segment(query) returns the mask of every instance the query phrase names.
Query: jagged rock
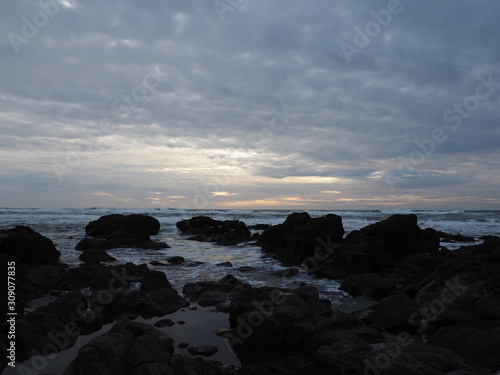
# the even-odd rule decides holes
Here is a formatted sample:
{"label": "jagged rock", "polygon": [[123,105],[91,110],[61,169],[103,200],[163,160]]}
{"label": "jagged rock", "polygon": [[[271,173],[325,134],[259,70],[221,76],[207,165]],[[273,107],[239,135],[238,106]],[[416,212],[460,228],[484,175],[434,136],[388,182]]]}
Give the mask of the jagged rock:
{"label": "jagged rock", "polygon": [[194,347],[190,347],[186,350],[192,355],[211,356],[218,352],[218,348],[214,346],[198,346]]}

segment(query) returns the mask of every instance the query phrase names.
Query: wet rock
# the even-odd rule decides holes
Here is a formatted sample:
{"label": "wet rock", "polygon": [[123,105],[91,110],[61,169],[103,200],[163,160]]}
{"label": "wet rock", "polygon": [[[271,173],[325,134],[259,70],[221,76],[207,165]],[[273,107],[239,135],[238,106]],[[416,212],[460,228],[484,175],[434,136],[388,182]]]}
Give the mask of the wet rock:
{"label": "wet rock", "polygon": [[220,221],[204,216],[198,216],[191,219],[178,222],[176,225],[179,230],[185,234],[191,234],[196,236],[188,238],[191,240],[206,242],[214,242],[219,245],[234,245],[238,243],[250,240],[250,232],[245,223],[236,220]]}
{"label": "wet rock", "polygon": [[175,312],[184,307],[189,306],[189,302],[182,298],[174,288],[163,288],[157,290],[150,295],[147,295],[139,304],[141,311],[141,316],[145,318],[150,318],[156,316],[163,316]]}
{"label": "wet rock", "polygon": [[116,259],[104,251],[102,250],[97,250],[93,249],[91,250],[84,250],[82,254],[79,256],[79,260],[80,260],[85,263],[90,264],[95,264],[111,262],[115,261]]}
{"label": "wet rock", "polygon": [[187,283],[183,288],[183,292],[190,300],[195,301],[202,307],[215,306],[222,304],[236,295],[244,288],[248,288],[250,285],[242,283],[231,275],[226,275],[224,278],[216,282],[206,281],[208,282],[203,282]]}
{"label": "wet rock", "polygon": [[166,276],[164,272],[159,271],[149,270],[143,277],[141,281],[141,291],[145,291],[147,292],[152,291],[156,291],[163,288],[171,288],[171,285]]}
{"label": "wet rock", "polygon": [[61,254],[55,247],[52,241],[38,233],[29,227],[25,226],[16,226],[15,228],[4,230],[0,230],[0,253],[11,255],[19,259],[24,263],[28,265],[33,264],[55,264],[59,263],[59,259]]}
{"label": "wet rock", "polygon": [[342,240],[344,233],[344,229],[342,224],[342,220],[339,216],[331,214],[318,218],[312,218],[305,212],[303,213],[294,213],[288,216],[284,223],[271,227],[263,232],[259,239],[259,243],[263,251],[269,253],[276,253],[279,260],[290,265],[300,265],[306,258],[313,257],[316,251],[321,248],[321,241],[330,243],[331,242],[336,243]]}
{"label": "wet rock", "polygon": [[164,327],[170,327],[174,325],[175,324],[172,320],[168,319],[162,319],[158,321],[154,324],[154,326],[159,328]]}
{"label": "wet rock", "polygon": [[169,257],[167,260],[169,264],[177,265],[181,264],[185,262],[185,258],[184,258],[180,256],[175,256],[173,257]]}
{"label": "wet rock", "polygon": [[217,353],[218,352],[218,348],[214,346],[198,346],[194,347],[190,347],[188,348],[188,352],[192,355],[211,356]]}
{"label": "wet rock", "polygon": [[217,266],[224,267],[233,267],[233,264],[232,263],[228,261],[229,262],[226,262],[218,263]]}
{"label": "wet rock", "polygon": [[129,287],[131,281],[139,281],[149,270],[145,264],[137,265],[130,263],[126,263],[125,265],[111,266],[104,267],[98,270],[89,284],[90,287],[95,290]]}
{"label": "wet rock", "polygon": [[154,260],[149,263],[153,266],[168,266],[168,264],[160,262],[161,261],[158,261]]}
{"label": "wet rock", "polygon": [[368,296],[378,300],[382,299],[394,293],[396,289],[396,282],[388,278],[381,277],[375,274],[359,274],[357,275],[352,275],[346,278],[341,284],[340,289],[354,296]]}

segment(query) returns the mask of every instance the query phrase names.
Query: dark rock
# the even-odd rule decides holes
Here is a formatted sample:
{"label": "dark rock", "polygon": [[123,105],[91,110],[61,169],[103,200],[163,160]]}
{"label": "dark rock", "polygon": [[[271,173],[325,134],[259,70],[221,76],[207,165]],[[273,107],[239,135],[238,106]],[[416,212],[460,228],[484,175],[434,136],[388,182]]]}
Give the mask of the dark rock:
{"label": "dark rock", "polygon": [[64,370],[63,375],[101,374],[102,373],[131,375],[148,374],[172,374],[173,372],[169,362],[173,353],[173,341],[150,325],[142,323],[127,321],[123,321],[114,325],[109,332],[93,339],[79,350],[78,355],[74,361]]}
{"label": "dark rock", "polygon": [[141,291],[147,291],[145,292],[156,291],[159,289],[166,288],[171,288],[171,285],[166,276],[164,272],[159,271],[149,270],[143,277],[141,281]]}
{"label": "dark rock", "polygon": [[139,281],[149,270],[145,264],[139,265],[135,265],[131,263],[126,263],[125,265],[111,266],[103,267],[97,271],[93,279],[91,279],[89,285],[92,289],[97,290],[105,289],[107,290],[126,287],[129,287],[131,281]]}
{"label": "dark rock", "polygon": [[188,343],[179,343],[177,347],[183,349],[184,349],[190,346]]}
{"label": "dark rock", "polygon": [[289,289],[282,290],[278,288],[263,287],[261,288],[249,288],[242,290],[238,296],[232,299],[230,309],[230,325],[233,330],[222,335],[228,339],[242,362],[253,361],[257,358],[267,358],[286,353],[290,355],[312,353],[319,344],[316,337],[319,329],[317,322],[321,321],[331,315],[331,309],[322,304],[311,299],[306,300],[299,294]]}
{"label": "dark rock", "polygon": [[328,256],[320,257],[326,261],[319,261],[318,257],[311,259],[308,265],[319,277],[330,277],[336,279],[344,278],[351,274],[370,273],[377,273],[386,268],[394,266],[395,262],[400,261],[409,255],[417,253],[437,253],[439,249],[439,238],[433,230],[422,230],[418,227],[416,215],[393,215],[387,219],[350,233],[339,246],[323,247]]}
{"label": "dark rock", "polygon": [[449,242],[474,242],[475,238],[473,237],[461,235],[460,233],[455,234],[451,234],[440,231],[436,231],[442,241]]}
{"label": "dark rock", "polygon": [[452,350],[456,353],[477,363],[482,366],[495,370],[500,368],[500,358],[497,353],[500,347],[500,336],[495,334],[474,328],[462,327],[443,327],[432,336],[428,343],[433,345],[446,347]]}
{"label": "dark rock", "polygon": [[415,324],[410,324],[419,319],[418,311],[419,305],[405,294],[397,294],[385,298],[369,309],[361,314],[361,318],[367,322],[375,324],[383,330],[390,332],[399,332],[406,330],[415,331]]}
{"label": "dark rock", "polygon": [[35,298],[43,296],[51,290],[57,288],[64,271],[64,269],[59,265],[47,265],[45,266],[41,266],[31,269],[26,276],[23,286],[25,293],[31,297],[29,298]]}
{"label": "dark rock", "polygon": [[233,267],[233,264],[232,263],[228,261],[229,262],[224,262],[216,264],[217,266],[228,267]]}
{"label": "dark rock", "polygon": [[218,352],[218,348],[214,346],[197,346],[195,347],[190,347],[188,348],[188,352],[192,355],[211,356]]}
{"label": "dark rock", "polygon": [[229,275],[216,282],[205,282],[187,283],[183,288],[183,292],[190,300],[195,301],[202,307],[212,306],[216,306],[225,302],[239,293],[244,288],[248,288],[250,285],[242,283],[231,275]]}
{"label": "dark rock", "polygon": [[149,263],[153,266],[168,266],[168,264],[160,262],[161,261],[158,261],[154,260]]}
{"label": "dark rock", "polygon": [[55,264],[59,263],[59,259],[61,254],[55,247],[52,241],[26,226],[16,226],[15,228],[6,230],[0,230],[0,253],[2,253],[14,256],[26,264]]}
{"label": "dark rock", "polygon": [[346,278],[341,284],[340,289],[354,296],[368,296],[378,300],[382,299],[394,293],[396,289],[396,284],[393,280],[373,274],[360,274],[356,275],[352,275]]}
{"label": "dark rock", "polygon": [[235,220],[221,221],[215,220],[209,217],[200,216],[187,220],[180,221],[176,224],[177,228],[186,234],[197,235],[188,239],[205,242],[214,242],[219,245],[234,245],[240,242],[248,241],[250,238],[250,232],[245,223]]}
{"label": "dark rock", "polygon": [[139,304],[141,311],[141,316],[145,318],[150,318],[154,316],[163,316],[175,312],[184,307],[189,306],[189,302],[182,298],[174,288],[162,288],[154,292],[148,297],[143,299]]}
{"label": "dark rock", "polygon": [[175,324],[172,320],[168,319],[162,319],[158,321],[154,324],[154,326],[159,328],[164,327],[170,327],[174,325]]}
{"label": "dark rock", "polygon": [[79,260],[80,260],[85,263],[92,264],[98,264],[102,262],[104,263],[111,262],[115,261],[116,259],[104,251],[102,250],[84,250],[82,254],[79,256]]}
{"label": "dark rock", "polygon": [[270,228],[270,225],[268,224],[256,224],[248,226],[249,229],[254,230],[265,230]]}
{"label": "dark rock", "polygon": [[127,215],[113,214],[111,215],[106,215],[101,217],[95,221],[91,221],[85,228],[87,235],[91,237],[98,237],[104,235],[110,235],[116,232],[122,232],[133,233],[143,235],[153,235],[158,233],[160,228],[160,224],[158,220],[150,216],[137,214]]}
{"label": "dark rock", "polygon": [[153,250],[163,249],[169,247],[166,243],[152,241],[148,235],[157,234],[160,228],[160,223],[155,218],[145,215],[125,215],[115,214],[104,216],[95,221],[90,222],[86,227],[87,236],[96,238],[83,238],[76,246],[76,250],[106,250],[116,248],[137,248]]}
{"label": "dark rock", "polygon": [[307,258],[313,257],[317,251],[321,250],[322,243],[336,243],[342,240],[344,233],[344,229],[342,224],[342,220],[339,216],[331,214],[318,218],[312,218],[305,212],[303,213],[294,213],[288,216],[284,223],[271,227],[263,232],[259,239],[259,243],[264,252],[272,253],[276,253],[279,260],[290,265],[299,265]]}
{"label": "dark rock", "polygon": [[297,268],[288,268],[290,269],[280,270],[276,271],[269,274],[271,275],[279,277],[290,277],[295,276],[299,274],[299,269]]}
{"label": "dark rock", "polygon": [[181,264],[185,262],[185,258],[184,258],[180,256],[175,256],[167,259],[168,263],[172,264],[177,265]]}
{"label": "dark rock", "polygon": [[240,266],[242,267],[238,267],[236,270],[240,272],[253,272],[257,271],[257,269],[256,267],[248,266]]}
{"label": "dark rock", "polygon": [[105,250],[117,248],[138,248],[150,250],[157,250],[170,247],[164,242],[158,242],[152,241],[148,235],[142,234],[123,232],[115,232],[109,235],[103,235],[99,238],[95,239],[87,238],[82,239],[75,247],[76,250]]}

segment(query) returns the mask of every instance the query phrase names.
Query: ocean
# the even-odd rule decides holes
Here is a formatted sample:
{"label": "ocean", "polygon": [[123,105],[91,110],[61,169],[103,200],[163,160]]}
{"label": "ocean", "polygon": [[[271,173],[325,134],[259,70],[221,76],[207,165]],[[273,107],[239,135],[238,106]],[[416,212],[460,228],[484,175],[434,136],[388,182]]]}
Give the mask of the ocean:
{"label": "ocean", "polygon": [[[278,224],[283,222],[287,216],[296,211],[278,210],[189,210],[167,209],[119,209],[94,207],[82,209],[0,209],[0,229],[8,229],[18,225],[26,225],[52,240],[61,254],[61,261],[73,267],[79,266],[80,251],[75,250],[75,246],[85,235],[85,226],[91,221],[108,214],[147,214],[159,220],[161,224],[160,232],[151,239],[158,241],[165,241],[171,248],[159,250],[119,249],[107,250],[117,260],[111,264],[131,262],[135,264],[147,264],[149,268],[163,271],[174,288],[182,294],[182,287],[188,282],[219,280],[229,273],[254,286],[266,286],[286,287],[299,281],[314,285],[319,289],[321,297],[331,300],[333,308],[351,313],[374,301],[354,298],[339,290],[339,282],[315,278],[308,275],[304,266],[297,275],[290,278],[273,276],[272,272],[286,268],[278,261],[262,253],[259,247],[252,242],[235,246],[219,246],[209,243],[191,241],[177,229],[175,224],[181,220],[203,215],[219,220],[241,220],[248,225],[261,224]],[[412,210],[376,210],[372,211],[307,211],[313,217],[318,217],[331,213],[341,216],[346,234],[387,218],[396,213],[416,213],[420,228],[431,228],[452,234],[459,234],[475,237],[478,244],[482,241],[478,238],[485,235],[500,235],[500,211],[434,211]],[[205,345],[209,344],[218,345],[221,350],[212,359],[239,366],[239,361],[235,355],[214,332],[218,328],[229,328],[226,314],[215,313],[209,308],[198,307],[197,311],[186,309],[167,316],[173,320],[182,319],[188,323],[166,329],[165,333],[179,342],[188,340],[190,344]],[[59,374],[76,355],[78,350],[92,338],[110,329],[111,323],[90,336],[81,336],[75,346],[62,352],[45,366],[44,370]],[[167,259],[173,256],[183,256],[187,261],[181,265],[158,266],[151,265],[152,260],[167,263]],[[27,302],[26,313],[49,302],[56,297],[47,297]],[[450,249],[457,249],[461,243],[440,243]],[[19,372],[8,367],[2,374],[9,375]],[[21,364],[33,369],[32,359]],[[223,262],[231,262],[233,267],[217,266]],[[160,318],[145,320],[151,325]],[[244,266],[251,266],[250,270],[238,269]]]}
{"label": "ocean", "polygon": [[[309,276],[305,268],[301,268],[298,276],[291,278],[281,278],[269,275],[274,271],[285,269],[279,262],[263,254],[258,246],[252,243],[235,246],[218,246],[213,244],[187,240],[187,236],[180,233],[175,224],[179,221],[197,216],[208,216],[218,220],[241,220],[248,225],[259,224],[278,224],[283,222],[287,216],[296,211],[278,210],[189,210],[167,209],[121,209],[92,207],[81,209],[0,209],[0,229],[7,229],[19,225],[26,225],[52,240],[61,254],[61,262],[78,267],[80,251],[75,250],[75,246],[85,235],[85,227],[90,221],[95,220],[104,215],[116,213],[125,214],[139,213],[153,216],[161,222],[160,232],[151,238],[157,241],[165,241],[171,248],[162,250],[118,249],[109,250],[108,253],[117,259],[116,264],[131,262],[135,264],[146,263],[150,268],[164,271],[172,285],[180,291],[187,282],[207,280],[218,280],[230,273],[239,279],[256,286],[269,285],[283,287],[292,282],[302,281],[317,286],[325,298],[331,299],[334,304],[347,304],[350,298],[338,290],[338,282],[318,279]],[[415,213],[418,218],[418,223],[421,228],[431,228],[452,234],[458,233],[478,238],[485,235],[500,235],[500,211],[434,211],[412,210],[376,210],[372,211],[308,211],[312,218],[332,213],[341,216],[346,234],[387,218],[395,213]],[[177,266],[151,266],[151,260],[167,263],[166,259],[173,256],[183,256],[187,263]],[[457,249],[462,244],[456,243],[441,243],[449,249]],[[234,267],[222,267],[216,265],[223,262],[231,262]],[[252,271],[238,271],[241,266],[255,267]]]}

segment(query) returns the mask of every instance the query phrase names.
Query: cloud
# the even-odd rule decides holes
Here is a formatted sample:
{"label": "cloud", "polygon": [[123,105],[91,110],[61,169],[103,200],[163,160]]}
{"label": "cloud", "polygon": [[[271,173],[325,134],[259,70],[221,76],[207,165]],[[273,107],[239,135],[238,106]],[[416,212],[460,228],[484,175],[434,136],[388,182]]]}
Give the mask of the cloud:
{"label": "cloud", "polygon": [[[461,195],[474,206],[498,208],[497,165],[490,162],[498,159],[500,71],[499,25],[495,18],[500,5],[492,0],[478,5],[466,0],[421,4],[400,0],[401,9],[347,62],[339,43],[355,44],[356,33],[388,8],[387,0],[365,1],[244,1],[220,18],[210,1],[200,0],[138,3],[133,1],[59,1],[57,11],[43,19],[41,4],[54,4],[55,0],[36,3],[22,0],[6,4],[0,16],[0,50],[4,73],[0,78],[0,137],[1,205],[86,205],[149,206],[153,204],[192,205],[197,193],[208,206],[293,206],[316,207],[349,204],[353,207],[424,204],[449,206],[462,204]],[[443,119],[443,114],[476,94],[479,78],[492,74],[491,95],[463,117],[459,129]],[[447,135],[413,170],[400,170],[401,158],[408,160],[438,127]],[[381,177],[385,173],[405,176],[393,192]],[[161,72],[162,82],[146,81],[153,68]],[[25,38],[23,43],[13,45],[12,34]],[[412,198],[415,202],[394,199],[394,194]]]}

